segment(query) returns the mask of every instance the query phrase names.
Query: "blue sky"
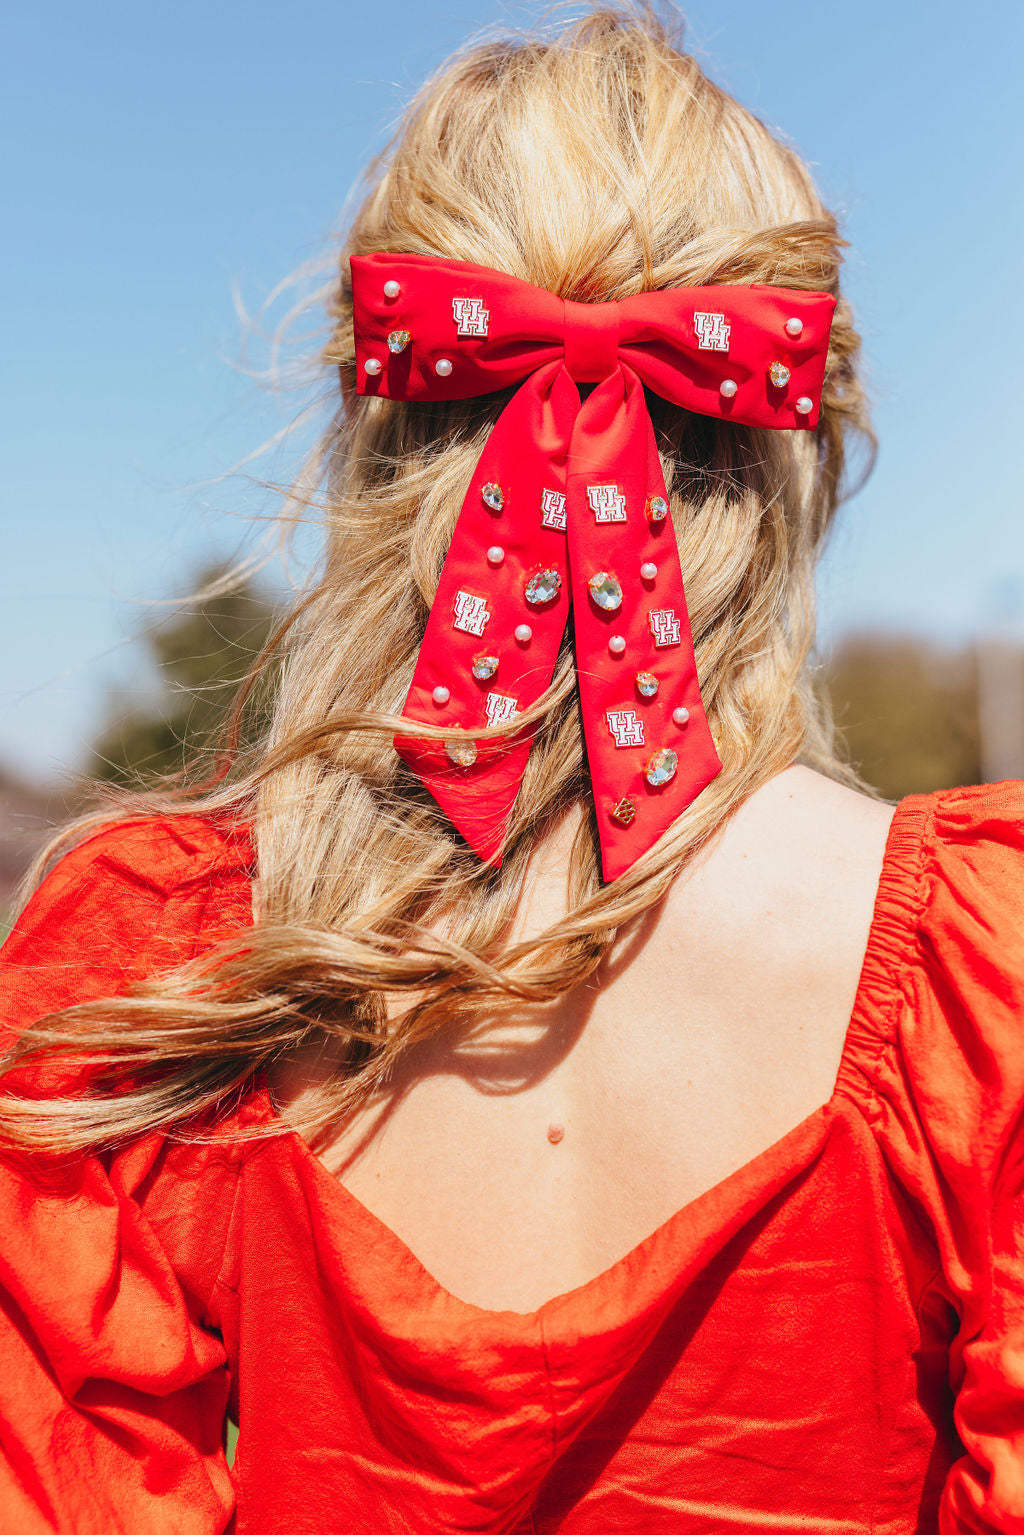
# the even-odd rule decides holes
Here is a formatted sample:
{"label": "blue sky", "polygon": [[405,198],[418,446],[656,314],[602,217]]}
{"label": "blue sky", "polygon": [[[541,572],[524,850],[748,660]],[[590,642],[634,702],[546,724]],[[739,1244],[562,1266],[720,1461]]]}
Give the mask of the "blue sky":
{"label": "blue sky", "polygon": [[[157,602],[185,589],[196,564],[249,542],[275,504],[257,478],[286,478],[301,437],[225,479],[224,474],[294,416],[297,397],[268,395],[246,372],[236,300],[256,311],[284,276],[325,254],[352,186],[419,80],[470,33],[488,25],[529,23],[544,8],[482,0],[389,0],[387,6],[274,0],[179,0],[173,7],[105,0],[87,6],[38,0],[7,19],[2,85],[5,142],[17,148],[4,175],[4,295],[4,559],[0,573],[0,761],[40,778],[75,765],[110,689],[144,682],[136,638]],[[851,240],[846,281],[864,336],[882,451],[870,486],[848,505],[820,576],[823,643],[864,624],[919,631],[956,644],[1020,605],[1024,591],[1024,533],[1015,465],[1019,390],[1012,382],[1020,349],[1021,150],[1017,108],[1024,9],[1017,0],[975,5],[702,0],[687,7],[690,46],[708,71],[804,153]],[[261,368],[267,349],[251,337],[245,355]]]}

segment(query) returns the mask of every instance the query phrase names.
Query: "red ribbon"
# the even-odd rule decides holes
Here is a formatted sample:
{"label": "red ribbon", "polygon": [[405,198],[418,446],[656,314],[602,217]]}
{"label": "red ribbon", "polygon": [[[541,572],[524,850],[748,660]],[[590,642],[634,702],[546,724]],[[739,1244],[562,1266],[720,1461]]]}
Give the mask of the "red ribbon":
{"label": "red ribbon", "polygon": [[[615,879],[646,851],[722,769],[702,705],[671,513],[659,516],[666,492],[643,387],[690,411],[762,428],[809,429],[817,426],[834,297],[756,284],[673,288],[606,303],[578,304],[489,268],[424,256],[379,254],[351,257],[358,392],[404,400],[459,400],[523,383],[497,420],[472,478],[447,555],[402,716],[413,722],[474,728],[527,709],[549,685],[571,606],[581,707],[606,880]],[[534,726],[510,738],[490,737],[471,747],[400,736],[394,744],[480,858],[498,865],[508,819],[524,772]],[[530,603],[531,577],[552,570],[561,582],[549,601]],[[582,404],[577,383],[596,385]]]}

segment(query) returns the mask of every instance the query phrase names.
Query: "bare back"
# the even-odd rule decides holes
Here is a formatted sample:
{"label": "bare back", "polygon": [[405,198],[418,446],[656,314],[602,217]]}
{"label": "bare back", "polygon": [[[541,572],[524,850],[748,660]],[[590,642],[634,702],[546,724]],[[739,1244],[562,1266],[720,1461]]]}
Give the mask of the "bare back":
{"label": "bare back", "polygon": [[[351,1193],[403,1240],[433,1277],[458,1298],[491,1309],[531,1310],[601,1273],[689,1202],[750,1161],[828,1101],[832,1093],[860,974],[893,809],[802,767],[791,767],[753,794],[636,931],[622,936],[594,983],[559,1001],[468,1035],[436,1041],[409,1056],[387,1102],[366,1109],[342,1131],[322,1159]],[[539,850],[530,884],[530,906],[519,913],[517,937],[537,932],[564,911],[565,844],[559,839]],[[286,1108],[316,1076],[317,1062],[294,1057],[271,1074],[275,1099]]]}

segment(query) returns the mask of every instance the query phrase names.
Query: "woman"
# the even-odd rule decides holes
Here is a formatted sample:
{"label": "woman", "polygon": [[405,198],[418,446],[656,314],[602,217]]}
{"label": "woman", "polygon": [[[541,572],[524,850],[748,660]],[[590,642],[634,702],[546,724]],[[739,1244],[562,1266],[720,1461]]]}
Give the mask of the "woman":
{"label": "woman", "polygon": [[[306,485],[323,476],[328,542],[323,574],[287,628],[272,728],[254,757],[186,799],[155,796],[77,824],[56,842],[5,951],[3,1013],[17,1039],[4,1098],[0,1526],[35,1532],[522,1531],[1010,1531],[1022,1527],[1020,1257],[1023,786],[999,783],[881,804],[839,759],[809,672],[815,563],[836,508],[848,442],[868,432],[850,312],[838,289],[839,237],[797,157],[709,81],[647,12],[599,11],[554,35],[480,45],[452,61],[414,102],[348,236],[325,359],[340,376],[342,403]],[[640,639],[627,610],[641,580],[646,591],[654,692],[639,669],[629,709],[604,707]],[[488,656],[510,614],[509,571],[558,546],[532,570],[529,619]],[[604,536],[660,551],[626,574],[579,564]],[[747,364],[771,313],[786,314],[786,356],[763,377]],[[632,508],[636,453],[653,441],[644,520]],[[562,475],[543,511],[515,488],[532,473]],[[424,350],[439,314],[457,323],[447,358]],[[539,354],[524,362],[522,336],[557,312]],[[818,394],[794,396],[789,370],[818,368]],[[241,1426],[233,1467],[224,1453],[227,1415]],[[516,304],[525,316],[513,346],[501,330]]]}

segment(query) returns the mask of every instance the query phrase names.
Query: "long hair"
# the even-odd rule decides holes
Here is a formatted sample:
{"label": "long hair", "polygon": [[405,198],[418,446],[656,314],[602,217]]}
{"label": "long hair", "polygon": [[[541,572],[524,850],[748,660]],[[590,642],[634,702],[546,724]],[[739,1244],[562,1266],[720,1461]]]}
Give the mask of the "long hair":
{"label": "long hair", "polygon": [[[184,1134],[282,1052],[319,1038],[340,1043],[340,1064],[299,1125],[309,1133],[336,1121],[385,1084],[396,1061],[419,1040],[513,1005],[553,999],[592,976],[621,927],[647,911],[744,798],[795,760],[859,789],[865,786],[837,753],[829,709],[814,684],[814,572],[840,496],[850,435],[871,443],[849,306],[839,293],[840,237],[798,156],[704,74],[670,27],[646,7],[600,9],[551,31],[486,41],[457,54],[417,93],[379,164],[341,250],[323,362],[338,385],[337,412],[299,484],[316,486],[326,525],[326,553],[315,581],[255,669],[281,668],[272,721],[253,758],[192,792],[132,799],[122,815],[199,813],[246,822],[258,849],[259,903],[255,927],[199,961],[149,978],[127,996],[68,1009],[30,1027],[15,1059],[62,1052],[104,1060],[102,1083],[79,1095],[0,1100],[0,1139],[26,1147],[70,1149],[107,1143],[157,1127]],[[574,301],[605,301],[678,285],[757,282],[837,294],[820,423],[815,432],[761,432],[651,401],[691,617],[700,687],[724,770],[642,860],[612,884],[602,885],[570,641],[564,642],[551,687],[535,708],[539,728],[509,827],[501,870],[483,864],[466,846],[395,752],[392,740],[462,497],[507,392],[458,403],[403,403],[356,397],[348,255],[375,251],[429,254],[495,267]],[[579,821],[569,858],[567,915],[528,942],[509,939],[532,851],[575,808]],[[110,811],[68,827],[49,850],[57,854]]]}

